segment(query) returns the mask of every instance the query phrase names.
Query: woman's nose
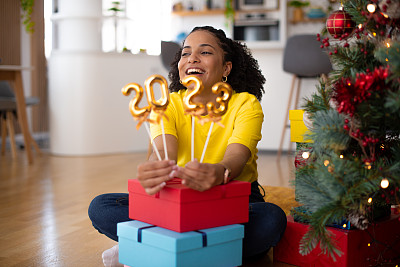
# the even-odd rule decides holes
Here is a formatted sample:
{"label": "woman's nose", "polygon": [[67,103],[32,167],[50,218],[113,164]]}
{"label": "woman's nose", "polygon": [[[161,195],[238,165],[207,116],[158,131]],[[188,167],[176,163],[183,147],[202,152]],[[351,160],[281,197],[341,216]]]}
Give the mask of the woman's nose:
{"label": "woman's nose", "polygon": [[188,62],[189,60],[189,63],[199,62],[199,59],[196,54],[192,53],[189,57]]}

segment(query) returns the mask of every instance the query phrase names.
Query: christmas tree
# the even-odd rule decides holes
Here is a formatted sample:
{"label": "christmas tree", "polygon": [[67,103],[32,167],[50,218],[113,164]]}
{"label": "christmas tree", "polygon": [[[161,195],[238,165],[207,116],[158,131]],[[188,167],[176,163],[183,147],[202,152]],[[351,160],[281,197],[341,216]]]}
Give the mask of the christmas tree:
{"label": "christmas tree", "polygon": [[391,207],[398,207],[400,196],[399,192],[400,180],[400,13],[400,0],[343,0],[341,10],[335,11],[328,17],[325,30],[315,37],[321,42],[321,46],[329,55],[334,69],[326,79],[321,79],[316,92],[306,102],[303,107],[306,112],[306,125],[310,125],[307,137],[312,143],[298,144],[297,153],[305,158],[296,161],[296,178],[294,182],[296,190],[296,199],[302,206],[293,209],[292,213],[296,220],[309,223],[310,227],[300,243],[300,253],[307,254],[319,245],[323,252],[335,257],[342,254],[326,229],[326,225],[336,225],[346,228],[365,229],[381,218],[390,215]]}

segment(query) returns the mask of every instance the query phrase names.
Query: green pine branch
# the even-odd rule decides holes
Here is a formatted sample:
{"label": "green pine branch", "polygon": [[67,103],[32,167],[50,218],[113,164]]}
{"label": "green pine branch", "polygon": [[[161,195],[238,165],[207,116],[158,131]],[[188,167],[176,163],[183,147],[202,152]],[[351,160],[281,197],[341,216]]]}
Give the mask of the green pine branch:
{"label": "green pine branch", "polygon": [[355,78],[358,73],[364,73],[368,69],[372,70],[379,66],[382,66],[382,63],[377,60],[374,55],[375,44],[369,41],[361,42],[363,41],[358,41],[355,45],[347,48],[345,47],[337,46],[336,48],[338,52],[331,55],[331,59],[332,63],[335,67],[333,71],[331,72],[330,77],[331,84],[335,83],[343,77],[351,77]]}
{"label": "green pine branch", "polygon": [[389,92],[384,105],[385,108],[392,113],[396,113],[400,111],[400,90],[393,92]]}
{"label": "green pine branch", "polygon": [[396,109],[396,99],[391,97],[396,97],[396,93],[394,93],[389,90],[385,90],[384,92],[372,92],[370,98],[357,106],[356,113],[356,118],[359,122],[361,130],[365,133],[373,134],[375,138],[379,138],[383,141],[386,137],[388,129],[392,130],[399,129],[400,125],[398,125],[399,118],[399,114],[391,110]]}
{"label": "green pine branch", "polygon": [[313,93],[310,98],[304,98],[305,102],[305,103],[302,107],[309,115],[309,119],[313,119],[316,112],[319,111],[326,111],[330,109],[331,108],[329,103],[330,99],[331,91],[332,90],[328,89],[326,81],[323,80],[325,79],[319,79],[319,85],[315,87],[317,88],[317,92]]}
{"label": "green pine branch", "polygon": [[365,16],[362,15],[361,10],[362,12],[365,8],[370,2],[371,1],[365,0],[355,0],[350,1],[348,0],[344,0],[343,3],[344,9],[352,18],[356,25],[361,24],[363,24],[366,20]]}
{"label": "green pine branch", "polygon": [[320,248],[324,254],[328,254],[336,262],[336,256],[341,256],[343,252],[338,249],[336,243],[333,239],[332,233],[327,230],[326,225],[331,219],[332,215],[334,218],[339,211],[333,206],[326,206],[324,209],[320,210],[315,213],[320,220],[311,219],[309,231],[305,234],[300,242],[299,252],[303,255],[309,254],[312,250],[316,248],[319,243]]}
{"label": "green pine branch", "polygon": [[306,140],[309,139],[313,140],[313,148],[317,155],[323,154],[325,150],[332,150],[338,152],[346,149],[350,139],[348,132],[343,129],[345,120],[344,116],[333,109],[325,110],[318,111],[315,113],[313,123],[313,128],[309,135],[305,136]]}
{"label": "green pine branch", "polygon": [[389,47],[382,47],[376,50],[375,55],[376,58],[383,64],[388,64],[392,73],[391,79],[395,81],[400,77],[400,44],[399,42],[395,42],[391,44],[389,42],[387,43],[391,46]]}
{"label": "green pine branch", "polygon": [[391,153],[390,157],[387,158],[387,165],[389,166],[386,173],[390,173],[392,178],[396,181],[398,187],[400,184],[400,141],[398,136],[397,135],[397,140],[390,145],[390,149]]}

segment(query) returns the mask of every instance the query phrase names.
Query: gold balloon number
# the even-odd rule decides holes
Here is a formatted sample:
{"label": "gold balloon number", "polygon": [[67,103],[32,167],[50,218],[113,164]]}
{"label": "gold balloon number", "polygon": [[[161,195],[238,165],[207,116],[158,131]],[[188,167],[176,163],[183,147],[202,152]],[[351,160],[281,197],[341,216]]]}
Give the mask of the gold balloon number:
{"label": "gold balloon number", "polygon": [[[232,95],[232,90],[231,86],[227,83],[223,82],[217,82],[212,88],[212,92],[217,95],[216,101],[218,105],[218,109],[215,104],[209,101],[206,105],[208,113],[211,117],[219,117],[225,114],[227,110],[228,103]],[[199,115],[204,112],[204,105],[200,103],[194,103],[193,98],[199,95],[204,88],[202,82],[197,77],[193,76],[187,76],[182,80],[182,84],[187,87],[192,83],[194,83],[194,87],[192,90],[188,91],[183,100],[186,112],[194,114]]]}
{"label": "gold balloon number", "polygon": [[[131,113],[134,118],[140,118],[147,115],[151,110],[160,111],[165,111],[169,103],[169,99],[168,84],[166,80],[163,76],[159,75],[153,75],[146,79],[145,84],[148,106],[141,108],[138,106],[143,97],[144,91],[140,85],[136,83],[130,83],[124,86],[121,92],[127,97],[133,91],[137,92],[135,96],[130,102],[129,107]],[[154,91],[154,86],[157,82],[160,84],[161,92],[161,96],[159,100],[155,100]]]}
{"label": "gold balloon number", "polygon": [[147,106],[143,108],[139,108],[138,105],[142,99],[143,95],[143,89],[139,84],[135,83],[129,83],[123,87],[122,92],[125,96],[129,96],[132,91],[135,91],[136,93],[135,97],[131,100],[129,104],[129,108],[131,113],[134,118],[139,118],[143,116],[151,110],[150,106]]}
{"label": "gold balloon number", "polygon": [[[147,99],[149,104],[153,109],[157,111],[160,110],[164,110],[165,111],[169,103],[169,97],[168,84],[166,80],[163,76],[159,75],[153,75],[146,79],[145,84]],[[154,93],[154,85],[155,83],[159,83],[161,88],[161,94],[162,94],[159,100],[155,100]]]}
{"label": "gold balloon number", "polygon": [[217,109],[214,104],[214,103],[211,102],[207,103],[207,109],[209,114],[212,114],[212,116],[221,116],[225,114],[227,110],[228,103],[230,99],[232,94],[232,90],[231,86],[227,83],[223,82],[217,82],[212,88],[212,92],[217,95],[216,101],[219,105]]}
{"label": "gold balloon number", "polygon": [[198,96],[204,88],[202,82],[197,77],[193,76],[186,76],[182,81],[182,83],[187,89],[190,84],[194,83],[194,87],[192,90],[188,91],[183,100],[186,111],[187,112],[192,113],[204,109],[204,105],[200,103],[194,103],[192,99],[194,97]]}

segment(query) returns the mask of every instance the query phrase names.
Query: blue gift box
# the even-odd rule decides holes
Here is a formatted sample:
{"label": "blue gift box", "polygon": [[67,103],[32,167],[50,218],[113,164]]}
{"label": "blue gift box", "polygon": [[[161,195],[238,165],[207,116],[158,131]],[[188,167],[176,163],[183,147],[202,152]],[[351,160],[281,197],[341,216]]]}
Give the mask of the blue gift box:
{"label": "blue gift box", "polygon": [[135,220],[117,224],[117,230],[119,241],[119,259],[120,263],[130,266],[215,266],[238,266],[242,264],[242,240],[244,236],[244,225],[236,224],[181,233],[176,232],[139,221]]}

